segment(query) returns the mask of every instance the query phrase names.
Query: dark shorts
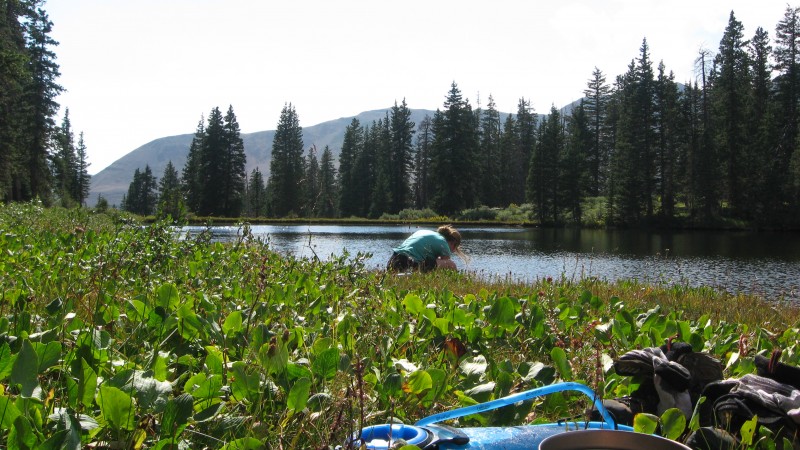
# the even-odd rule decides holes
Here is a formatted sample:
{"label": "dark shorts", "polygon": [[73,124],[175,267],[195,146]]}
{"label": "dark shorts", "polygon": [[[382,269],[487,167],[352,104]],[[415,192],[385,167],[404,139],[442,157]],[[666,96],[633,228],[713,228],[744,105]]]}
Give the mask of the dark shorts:
{"label": "dark shorts", "polygon": [[436,260],[434,259],[425,259],[422,263],[418,263],[406,255],[404,254],[393,253],[387,264],[387,271],[402,272],[406,272],[410,270],[418,270],[424,272],[429,272],[437,267]]}

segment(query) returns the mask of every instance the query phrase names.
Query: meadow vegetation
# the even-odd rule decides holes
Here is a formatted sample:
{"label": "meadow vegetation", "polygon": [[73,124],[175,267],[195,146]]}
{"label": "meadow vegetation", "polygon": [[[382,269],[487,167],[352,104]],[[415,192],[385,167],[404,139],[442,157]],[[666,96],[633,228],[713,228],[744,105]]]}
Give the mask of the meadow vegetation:
{"label": "meadow vegetation", "polygon": [[[220,448],[325,449],[341,445],[362,426],[398,421],[412,423],[431,414],[563,380],[584,382],[606,397],[623,396],[636,387],[610,369],[612,359],[633,348],[662,345],[668,338],[685,341],[722,359],[728,377],[754,372],[752,357],[782,347],[784,362],[799,365],[800,310],[779,300],[724,294],[709,289],[598,280],[544,279],[522,284],[503,279],[487,280],[457,272],[396,276],[364,268],[364,255],[321,255],[317,258],[293,259],[274,252],[242,225],[239,239],[231,243],[214,242],[208,232],[185,236],[164,221],[145,225],[130,216],[111,210],[102,213],[84,209],[44,208],[34,203],[0,206],[0,439],[9,449],[42,448]],[[588,405],[578,396],[557,393],[544,399],[515,405],[489,415],[464,417],[459,425],[492,425],[529,423],[580,414]]]}

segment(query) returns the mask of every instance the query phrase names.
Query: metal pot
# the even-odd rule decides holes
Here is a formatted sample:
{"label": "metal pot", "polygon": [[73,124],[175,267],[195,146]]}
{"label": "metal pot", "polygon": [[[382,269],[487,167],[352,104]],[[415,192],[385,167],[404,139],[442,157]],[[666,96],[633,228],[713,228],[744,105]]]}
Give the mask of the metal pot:
{"label": "metal pot", "polygon": [[576,430],[553,435],[542,440],[538,450],[639,450],[643,449],[652,450],[690,450],[690,448],[680,443],[662,437],[629,431],[605,430]]}

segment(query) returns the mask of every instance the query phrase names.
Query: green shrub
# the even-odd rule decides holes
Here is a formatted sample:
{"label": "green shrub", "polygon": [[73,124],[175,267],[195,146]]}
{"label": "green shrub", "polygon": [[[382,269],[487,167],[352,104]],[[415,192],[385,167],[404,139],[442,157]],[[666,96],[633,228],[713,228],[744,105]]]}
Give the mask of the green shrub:
{"label": "green shrub", "polygon": [[461,213],[459,217],[462,220],[474,221],[487,220],[496,220],[498,213],[498,209],[494,208],[490,208],[486,206],[482,205],[475,208],[464,210]]}

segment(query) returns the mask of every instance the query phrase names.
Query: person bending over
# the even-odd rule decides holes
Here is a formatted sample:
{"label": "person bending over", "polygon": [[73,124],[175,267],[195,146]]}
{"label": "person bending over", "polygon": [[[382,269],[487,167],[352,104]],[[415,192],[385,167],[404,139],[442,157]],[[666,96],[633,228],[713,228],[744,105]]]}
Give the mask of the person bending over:
{"label": "person bending over", "polygon": [[439,268],[457,270],[455,262],[451,258],[453,253],[463,258],[463,254],[460,249],[461,235],[456,229],[449,225],[440,226],[437,231],[427,230],[418,230],[410,236],[399,246],[393,249],[393,253],[387,264],[387,271],[404,272],[410,269],[426,272]]}

